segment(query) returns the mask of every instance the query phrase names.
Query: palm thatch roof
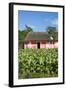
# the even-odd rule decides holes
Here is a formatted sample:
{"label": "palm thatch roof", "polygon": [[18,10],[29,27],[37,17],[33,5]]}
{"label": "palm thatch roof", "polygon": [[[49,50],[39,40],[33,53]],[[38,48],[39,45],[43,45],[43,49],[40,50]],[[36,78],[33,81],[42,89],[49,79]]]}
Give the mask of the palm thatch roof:
{"label": "palm thatch roof", "polygon": [[[30,41],[34,40],[38,41],[43,40],[48,40],[46,41],[50,40],[50,38],[48,32],[29,32],[25,38],[24,41]],[[58,38],[58,32],[56,32],[56,36],[55,39],[57,42]]]}

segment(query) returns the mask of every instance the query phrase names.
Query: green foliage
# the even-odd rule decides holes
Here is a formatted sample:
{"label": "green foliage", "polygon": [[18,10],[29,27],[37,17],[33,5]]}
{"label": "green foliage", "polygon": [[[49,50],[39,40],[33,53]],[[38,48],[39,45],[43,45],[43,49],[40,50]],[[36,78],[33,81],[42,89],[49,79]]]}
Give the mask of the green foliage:
{"label": "green foliage", "polygon": [[27,34],[28,33],[24,30],[25,31],[20,31],[19,29],[18,34],[18,43],[19,45],[18,46],[19,48],[23,48],[23,43],[24,39]]}
{"label": "green foliage", "polygon": [[28,33],[28,32],[32,32],[34,30],[32,28],[27,26],[26,24],[25,27],[26,27],[25,30],[20,31],[22,30],[18,30],[18,36],[19,46],[18,44],[19,48],[23,48],[23,42],[25,38]]}
{"label": "green foliage", "polygon": [[18,68],[19,74],[19,79],[30,78],[40,78],[44,77],[42,78],[47,77],[54,77],[58,76],[58,50],[56,49],[21,49],[18,54],[18,57],[19,61],[18,59],[19,65],[19,70]]}
{"label": "green foliage", "polygon": [[49,35],[49,37],[53,37],[53,39],[54,41],[57,34],[57,30],[56,27],[49,27],[48,26],[47,31]]}

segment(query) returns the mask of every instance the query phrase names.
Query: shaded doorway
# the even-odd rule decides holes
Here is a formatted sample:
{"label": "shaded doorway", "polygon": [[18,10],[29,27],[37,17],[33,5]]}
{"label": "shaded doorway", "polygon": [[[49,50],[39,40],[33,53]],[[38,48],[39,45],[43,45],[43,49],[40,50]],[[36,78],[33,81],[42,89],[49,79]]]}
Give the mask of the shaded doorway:
{"label": "shaded doorway", "polygon": [[40,49],[40,43],[38,41],[37,45],[37,48]]}
{"label": "shaded doorway", "polygon": [[24,41],[22,44],[22,49],[24,49]]}

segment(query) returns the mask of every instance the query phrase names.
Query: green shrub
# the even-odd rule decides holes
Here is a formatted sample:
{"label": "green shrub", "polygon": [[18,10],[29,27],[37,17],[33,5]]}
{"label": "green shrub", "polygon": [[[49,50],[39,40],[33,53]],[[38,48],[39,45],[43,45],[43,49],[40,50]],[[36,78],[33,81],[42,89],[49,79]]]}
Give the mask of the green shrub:
{"label": "green shrub", "polygon": [[18,72],[19,70],[18,74],[19,72],[18,76],[19,74],[18,78],[20,79],[31,78],[40,78],[44,77],[42,78],[47,77],[54,77],[58,76],[58,49],[21,49],[20,51],[19,49],[18,56],[18,61],[19,65],[18,68],[19,66]]}

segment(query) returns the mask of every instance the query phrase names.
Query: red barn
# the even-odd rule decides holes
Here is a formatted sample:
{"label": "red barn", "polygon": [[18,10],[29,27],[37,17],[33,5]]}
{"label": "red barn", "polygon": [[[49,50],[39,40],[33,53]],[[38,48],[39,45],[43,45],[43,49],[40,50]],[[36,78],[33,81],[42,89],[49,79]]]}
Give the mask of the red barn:
{"label": "red barn", "polygon": [[53,37],[49,37],[48,33],[46,32],[29,32],[25,38],[24,42],[24,46],[25,50],[27,48],[58,48],[58,31],[57,33],[53,44]]}

